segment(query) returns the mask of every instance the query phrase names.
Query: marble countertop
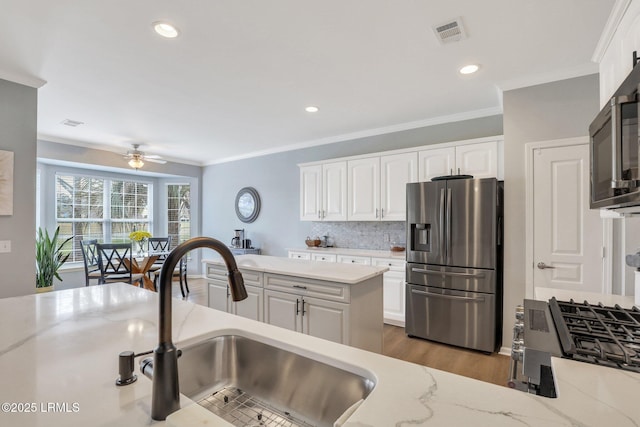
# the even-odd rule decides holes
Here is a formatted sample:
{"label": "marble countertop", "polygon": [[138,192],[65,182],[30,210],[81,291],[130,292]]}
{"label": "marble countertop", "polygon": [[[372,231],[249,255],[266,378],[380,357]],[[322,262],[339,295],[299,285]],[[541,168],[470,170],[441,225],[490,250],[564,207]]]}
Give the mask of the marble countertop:
{"label": "marble countertop", "polygon": [[331,247],[327,248],[317,247],[309,248],[311,247],[301,247],[297,248],[288,248],[285,250],[299,252],[322,253],[356,256],[360,256],[382,258],[405,260],[406,258],[406,251],[398,252],[393,252],[389,250],[373,250],[363,249],[341,248]]}
{"label": "marble countertop", "polygon": [[[299,277],[348,284],[356,284],[373,277],[378,276],[389,270],[387,267],[381,267],[353,264],[344,264],[334,263],[330,264],[312,261],[260,255],[239,255],[235,257],[238,267],[243,269]],[[225,265],[221,258],[202,259],[202,263],[211,263],[219,265]]]}
{"label": "marble countertop", "polygon": [[[118,373],[118,354],[128,349],[137,353],[153,349],[157,345],[158,294],[125,284],[111,284],[11,298],[0,299],[2,318],[0,325],[0,369],[3,385],[0,389],[0,402],[22,404],[20,412],[0,411],[0,426],[140,426],[151,425],[200,426],[225,425],[216,415],[201,412],[198,406],[185,397],[181,399],[181,410],[168,418],[167,422],[153,422],[150,417],[151,381],[138,373],[139,379],[130,386],[116,387],[114,383]],[[345,422],[346,427],[408,425],[462,426],[638,426],[640,407],[637,403],[637,392],[640,388],[640,374],[561,359],[554,359],[559,399],[548,399],[409,363],[243,318],[174,298],[173,303],[173,335],[178,348],[217,335],[238,334],[281,347],[344,369],[372,373],[377,385],[368,397]],[[35,411],[25,413],[25,403]]]}
{"label": "marble countertop", "polygon": [[613,306],[617,304],[624,308],[632,308],[634,304],[634,297],[617,295],[604,294],[571,290],[564,290],[562,289],[535,287],[535,299],[540,300],[547,301],[553,297],[560,301],[567,301],[571,299],[578,302],[584,302],[585,300],[591,304],[596,304],[601,303],[606,306]]}

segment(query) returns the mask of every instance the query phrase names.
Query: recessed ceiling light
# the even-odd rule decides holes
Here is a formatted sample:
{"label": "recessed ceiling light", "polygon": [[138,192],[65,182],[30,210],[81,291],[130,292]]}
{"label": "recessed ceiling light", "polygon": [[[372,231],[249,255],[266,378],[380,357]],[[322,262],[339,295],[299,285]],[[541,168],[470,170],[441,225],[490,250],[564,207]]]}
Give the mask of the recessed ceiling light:
{"label": "recessed ceiling light", "polygon": [[467,65],[461,68],[459,71],[462,74],[471,74],[476,72],[479,68],[479,66],[475,64],[469,64],[471,65]]}
{"label": "recessed ceiling light", "polygon": [[315,106],[309,106],[305,108],[305,111],[312,113],[320,111],[319,110],[319,108]]}
{"label": "recessed ceiling light", "polygon": [[156,32],[160,35],[167,38],[174,38],[178,36],[179,32],[177,28],[171,24],[165,22],[159,21],[153,23],[153,27]]}

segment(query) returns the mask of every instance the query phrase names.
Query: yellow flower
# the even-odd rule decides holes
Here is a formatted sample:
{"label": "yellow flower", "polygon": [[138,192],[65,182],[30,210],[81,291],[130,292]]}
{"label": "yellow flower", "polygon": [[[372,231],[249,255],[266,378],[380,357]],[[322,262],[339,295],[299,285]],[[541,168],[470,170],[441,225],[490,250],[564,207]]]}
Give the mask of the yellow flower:
{"label": "yellow flower", "polygon": [[152,237],[151,233],[147,231],[143,230],[137,230],[139,231],[134,231],[129,234],[129,238],[132,240],[137,241],[142,241],[143,239]]}

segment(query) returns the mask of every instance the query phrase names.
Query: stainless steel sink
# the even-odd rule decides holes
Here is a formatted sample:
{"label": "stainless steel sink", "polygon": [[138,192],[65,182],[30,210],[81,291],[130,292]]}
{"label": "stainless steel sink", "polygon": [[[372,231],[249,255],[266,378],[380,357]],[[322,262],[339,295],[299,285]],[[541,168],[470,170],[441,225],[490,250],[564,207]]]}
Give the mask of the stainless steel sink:
{"label": "stainless steel sink", "polygon": [[[267,420],[271,415],[283,418],[294,425],[332,426],[347,410],[366,398],[375,386],[374,380],[297,354],[238,335],[215,337],[182,349],[182,356],[178,359],[180,392],[233,424],[240,425],[269,425]],[[241,417],[249,417],[253,420],[249,423]]]}

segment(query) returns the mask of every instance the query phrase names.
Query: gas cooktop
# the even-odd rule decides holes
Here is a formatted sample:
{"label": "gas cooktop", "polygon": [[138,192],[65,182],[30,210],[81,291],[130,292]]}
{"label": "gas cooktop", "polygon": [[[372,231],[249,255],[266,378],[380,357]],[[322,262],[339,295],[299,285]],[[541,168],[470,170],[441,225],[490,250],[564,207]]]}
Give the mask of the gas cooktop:
{"label": "gas cooktop", "polygon": [[552,297],[549,304],[564,356],[576,360],[633,371],[640,372],[640,312],[637,308],[625,309],[617,305],[613,307],[608,307],[601,304],[593,305],[587,302],[579,303],[572,300],[568,301],[558,301]]}

